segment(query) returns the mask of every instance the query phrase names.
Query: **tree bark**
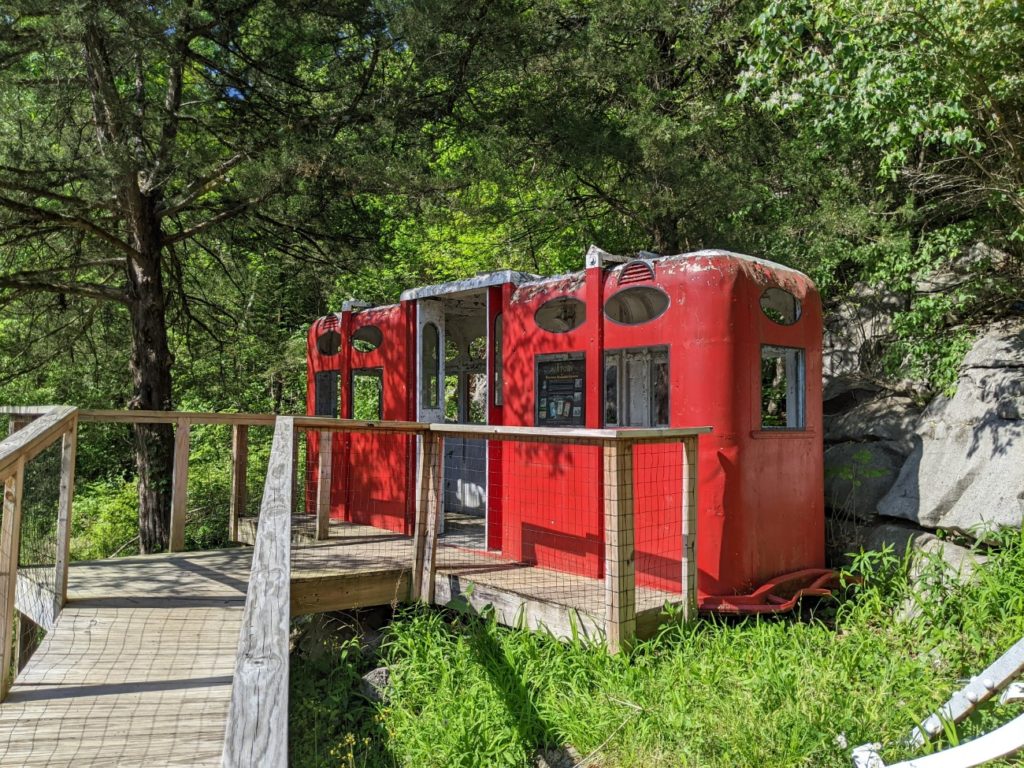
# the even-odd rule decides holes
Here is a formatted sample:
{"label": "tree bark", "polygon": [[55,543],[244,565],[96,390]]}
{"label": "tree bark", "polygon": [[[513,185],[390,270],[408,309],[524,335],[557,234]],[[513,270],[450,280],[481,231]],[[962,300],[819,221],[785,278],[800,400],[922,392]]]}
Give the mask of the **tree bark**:
{"label": "tree bark", "polygon": [[[131,324],[131,350],[130,367],[135,394],[129,406],[133,409],[169,410],[173,409],[171,367],[172,360],[168,344],[166,321],[166,302],[162,279],[162,238],[156,198],[141,194],[135,184],[129,183],[125,198],[128,221],[137,255],[130,259],[127,271],[129,312]],[[140,425],[135,426],[135,457],[138,472],[140,551],[146,553],[165,549],[168,543],[173,465],[173,432],[170,425]]]}

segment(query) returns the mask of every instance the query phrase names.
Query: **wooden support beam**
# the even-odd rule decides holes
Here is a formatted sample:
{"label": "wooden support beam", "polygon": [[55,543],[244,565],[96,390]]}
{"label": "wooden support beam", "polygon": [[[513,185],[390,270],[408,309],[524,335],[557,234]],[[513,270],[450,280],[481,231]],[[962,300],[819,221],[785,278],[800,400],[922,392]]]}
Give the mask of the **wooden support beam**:
{"label": "wooden support beam", "polygon": [[[332,450],[333,438],[333,433],[321,430],[318,434],[318,470],[316,516],[316,540],[326,540],[329,536],[331,505],[332,470],[333,460]],[[307,462],[308,460],[308,445],[307,447]]]}
{"label": "wooden support beam", "polygon": [[239,643],[237,651],[222,763],[225,768],[286,768],[288,753],[288,698],[290,606],[290,539],[293,443],[296,439],[293,421],[289,416],[277,420],[266,478]]}
{"label": "wooden support beam", "polygon": [[696,550],[698,503],[698,436],[690,436],[683,439],[683,481],[682,542],[682,596],[683,618],[688,621],[697,617],[697,561]]}
{"label": "wooden support beam", "polygon": [[182,552],[185,547],[185,525],[187,512],[190,429],[190,422],[185,419],[179,419],[175,431],[174,444],[172,494],[169,539],[169,552]]}
{"label": "wooden support beam", "polygon": [[606,635],[609,651],[616,652],[629,647],[636,635],[636,601],[635,578],[633,468],[633,444],[616,440],[604,445],[604,500]]}
{"label": "wooden support beam", "polygon": [[5,479],[4,485],[2,525],[0,525],[0,612],[0,642],[2,646],[2,657],[0,669],[0,701],[4,700],[13,682],[13,652],[16,627],[15,599],[17,584],[17,571],[20,543],[21,509],[24,486],[25,458],[21,456],[17,461],[13,473]]}
{"label": "wooden support beam", "polygon": [[67,591],[73,499],[75,488],[75,477],[77,446],[77,419],[73,419],[69,430],[62,437],[57,537],[55,596],[54,616],[58,614],[67,601]]}
{"label": "wooden support beam", "polygon": [[248,501],[247,488],[248,453],[248,425],[235,423],[232,427],[231,480],[231,494],[229,510],[229,541],[238,542],[238,518],[244,515]]}
{"label": "wooden support beam", "polygon": [[431,605],[434,597],[437,541],[442,521],[443,497],[442,488],[443,438],[439,433],[427,432],[418,440],[416,502],[416,517],[413,548],[414,552],[412,598]]}

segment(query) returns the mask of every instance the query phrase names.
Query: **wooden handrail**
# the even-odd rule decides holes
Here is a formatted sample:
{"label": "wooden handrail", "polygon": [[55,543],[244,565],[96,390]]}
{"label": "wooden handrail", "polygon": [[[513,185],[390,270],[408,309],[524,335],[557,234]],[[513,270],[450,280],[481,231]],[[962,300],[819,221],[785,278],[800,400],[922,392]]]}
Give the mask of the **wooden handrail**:
{"label": "wooden handrail", "polygon": [[[55,406],[45,410],[33,421],[13,432],[0,443],[0,479],[4,488],[2,525],[0,529],[0,680],[0,700],[6,697],[16,673],[16,664],[12,664],[17,608],[46,629],[51,629],[66,600],[67,573],[75,463],[77,419],[77,409],[69,406]],[[57,478],[59,485],[56,527],[57,531],[54,568],[55,578],[53,590],[31,582],[18,583],[18,560],[20,548],[22,503],[25,493],[25,472],[26,464],[61,439],[61,470]]]}
{"label": "wooden handrail", "polygon": [[285,768],[287,764],[290,600],[290,537],[294,427],[291,417],[279,417],[276,424],[265,484],[238,647],[224,744],[223,765],[229,768],[264,766]]}
{"label": "wooden handrail", "polygon": [[[677,441],[684,438],[711,432],[711,427],[705,426],[686,428],[572,428],[434,423],[402,421],[372,421],[316,416],[290,415],[295,428],[335,432],[350,432],[354,431],[422,433],[429,431],[451,435],[482,438],[569,440],[578,443],[596,444],[614,441],[635,443],[644,442]],[[273,426],[279,415],[270,413],[240,413],[177,411],[79,409],[78,414],[79,422],[112,423],[216,424],[258,426]],[[0,406],[0,415],[19,416],[36,416],[52,410],[55,406]]]}
{"label": "wooden handrail", "polygon": [[77,412],[77,408],[70,406],[55,406],[46,410],[37,418],[24,427],[10,435],[0,443],[0,479],[11,474],[19,461],[30,461],[53,443],[55,439],[68,430],[71,421]]}

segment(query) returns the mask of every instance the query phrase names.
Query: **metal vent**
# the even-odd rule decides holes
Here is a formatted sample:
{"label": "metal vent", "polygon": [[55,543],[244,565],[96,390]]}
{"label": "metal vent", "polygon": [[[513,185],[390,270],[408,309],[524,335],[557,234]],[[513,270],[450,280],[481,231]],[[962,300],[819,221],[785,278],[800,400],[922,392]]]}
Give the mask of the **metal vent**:
{"label": "metal vent", "polygon": [[654,279],[654,270],[651,264],[642,260],[636,260],[628,263],[621,269],[618,279],[618,286],[639,283],[648,281]]}

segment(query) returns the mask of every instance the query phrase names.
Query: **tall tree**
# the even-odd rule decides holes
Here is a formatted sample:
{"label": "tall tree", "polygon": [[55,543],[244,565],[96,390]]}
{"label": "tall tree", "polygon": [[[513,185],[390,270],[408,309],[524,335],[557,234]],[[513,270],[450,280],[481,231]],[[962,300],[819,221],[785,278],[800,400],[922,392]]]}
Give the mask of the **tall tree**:
{"label": "tall tree", "polygon": [[[0,299],[9,306],[43,292],[67,302],[111,302],[124,308],[130,337],[131,409],[171,409],[174,404],[167,316],[172,303],[186,316],[209,299],[193,288],[203,280],[197,270],[222,268],[233,255],[219,246],[232,241],[278,242],[283,252],[327,259],[323,245],[305,227],[314,218],[331,234],[362,218],[354,191],[373,171],[360,165],[358,146],[377,140],[378,92],[390,56],[401,56],[373,3],[276,3],[257,0],[161,0],[153,3],[13,0],[0,13]],[[136,427],[136,460],[139,477],[141,550],[150,551],[167,545],[173,440],[168,426]]]}

